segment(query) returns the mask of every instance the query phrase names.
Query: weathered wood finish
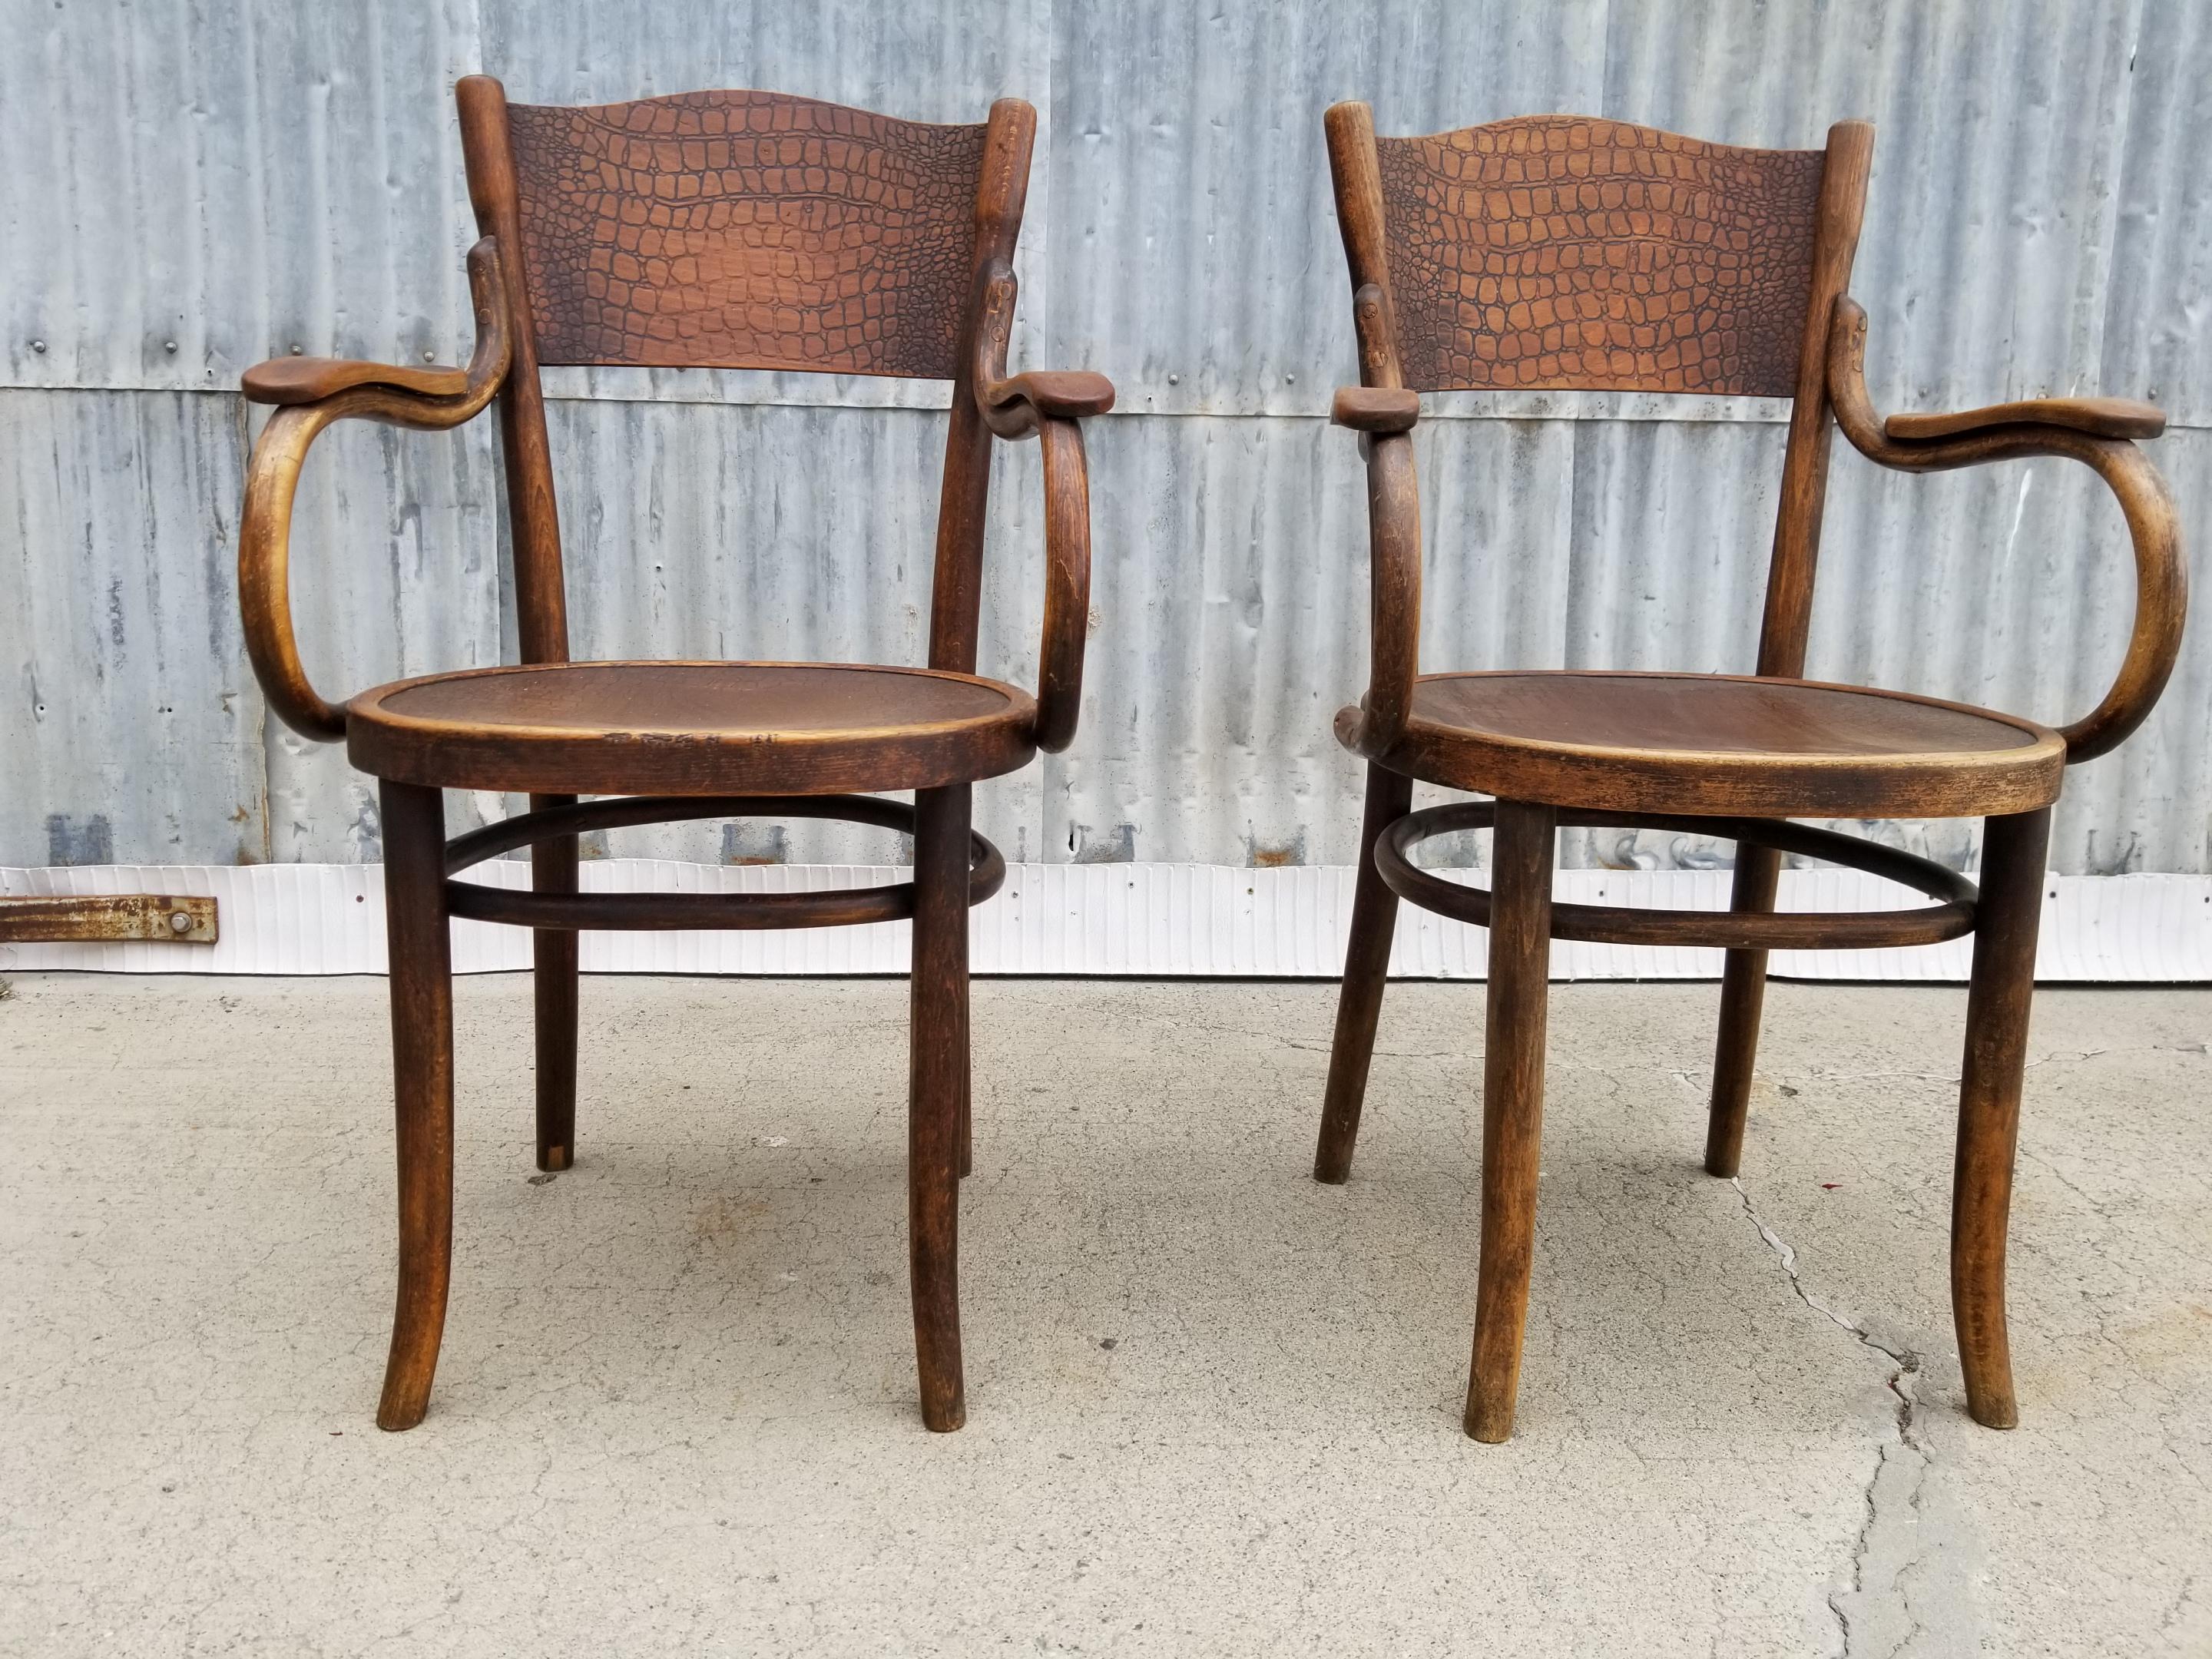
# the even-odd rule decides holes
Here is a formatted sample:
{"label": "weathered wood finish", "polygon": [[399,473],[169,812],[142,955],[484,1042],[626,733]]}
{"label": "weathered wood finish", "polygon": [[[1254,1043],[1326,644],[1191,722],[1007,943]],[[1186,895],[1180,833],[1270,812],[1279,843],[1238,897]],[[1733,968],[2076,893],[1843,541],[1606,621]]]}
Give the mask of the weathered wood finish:
{"label": "weathered wood finish", "polygon": [[1826,353],[1829,392],[1838,426],[1859,452],[1883,465],[1913,472],[1943,471],[2008,459],[2053,455],[2077,460],[2096,472],[2112,492],[2130,530],[2136,565],[2136,599],[2133,628],[2122,665],[2106,694],[2088,714],[2061,729],[2069,765],[2096,757],[2114,749],[2147,718],[2169,680],[2178,659],[2187,608],[2187,578],[2178,510],[2166,481],[2148,458],[2130,441],[2095,435],[2078,424],[2062,425],[2007,420],[1923,442],[1900,442],[1876,416],[1863,382],[1866,313],[1845,296],[1836,301]]}
{"label": "weathered wood finish", "polygon": [[1509,1437],[1514,1416],[1531,1267],[1540,1156],[1555,818],[1549,806],[1500,800],[1493,854],[1494,889],[1487,969],[1482,1163],[1482,1207],[1476,1320],[1465,1420],[1466,1432],[1478,1440],[1498,1443]]}
{"label": "weathered wood finish", "polygon": [[1016,687],[973,676],[875,665],[659,661],[506,666],[429,676],[372,689],[347,704],[349,758],[371,775],[435,786],[538,793],[664,794],[824,793],[925,787],[998,775],[1026,763],[1036,750],[1036,702]]}
{"label": "weathered wood finish", "polygon": [[1372,763],[1367,769],[1366,799],[1352,920],[1315,1169],[1315,1180],[1335,1185],[1348,1182],[1391,953],[1399,897],[1383,879],[1374,859],[1378,838],[1410,811],[1413,780],[1407,775]]}
{"label": "weathered wood finish", "polygon": [[442,902],[445,829],[441,792],[386,781],[380,787],[396,1103],[399,1238],[398,1291],[386,1371],[377,1419],[380,1428],[396,1431],[415,1427],[426,1414],[446,1317],[452,1255],[453,1132],[453,1008],[448,918]]}
{"label": "weathered wood finish", "polygon": [[2007,1233],[2051,814],[2043,811],[1987,820],[1984,828],[1981,921],[1977,934],[1969,995],[1955,1159],[1950,1266],[1954,1316],[1970,1413],[1978,1421],[1994,1429],[2016,1426],[2018,1415],[2011,1370],[2005,1299]]}
{"label": "weathered wood finish", "polygon": [[[1004,860],[969,827],[970,786],[1073,740],[1091,614],[1088,465],[1078,421],[1111,410],[1111,383],[1085,372],[1006,373],[1012,277],[1036,121],[1026,103],[1002,99],[981,126],[933,127],[769,93],[712,92],[577,111],[509,106],[497,81],[472,75],[457,90],[470,194],[483,238],[469,259],[479,341],[466,370],[285,359],[247,372],[246,396],[277,406],[252,456],[239,553],[248,652],[274,711],[304,736],[348,743],[350,759],[381,781],[386,811],[401,1173],[401,1290],[380,1424],[411,1427],[427,1409],[450,1261],[452,1085],[448,921],[462,917],[532,927],[537,1004],[536,1161],[562,1170],[574,1159],[580,929],[822,927],[914,921],[913,1200],[915,1297],[923,1417],[936,1430],[963,1420],[954,1215],[969,1154],[966,911],[1004,881]],[[843,664],[571,663],[559,523],[540,362],[741,366],[951,378],[953,383],[927,669]],[[353,416],[429,429],[455,427],[497,401],[507,489],[520,663],[380,686],[335,702],[307,681],[292,632],[287,584],[290,510],[308,446],[334,420]],[[703,896],[579,892],[577,834],[587,828],[765,811],[890,823],[915,834],[914,882],[842,892]],[[975,675],[986,512],[994,437],[1040,439],[1045,496],[1046,598],[1037,696]],[[527,793],[531,812],[447,843],[439,805],[445,787]],[[526,846],[534,862],[529,892],[449,879],[447,869]],[[913,809],[875,792],[918,790]]]}
{"label": "weathered wood finish", "polygon": [[957,1216],[962,1157],[962,1109],[969,1092],[968,908],[965,895],[971,791],[963,785],[918,792],[916,802],[914,950],[911,983],[908,1162],[910,1273],[923,1419],[931,1431],[949,1431],[963,1427],[966,1416],[957,1294]]}
{"label": "weathered wood finish", "polygon": [[[1548,938],[1721,946],[1727,953],[1705,1166],[1723,1177],[1740,1168],[1770,950],[1870,948],[1977,936],[1954,1210],[1953,1290],[1972,1414],[1996,1426],[2015,1421],[2003,1306],[2004,1243],[2044,853],[2065,765],[2106,752],[2142,721],[2173,671],[2186,601],[2178,516],[2164,482],[2134,442],[2163,428],[2154,408],[2116,398],[2039,399],[1946,415],[1878,416],[1863,385],[1864,313],[1847,295],[1872,165],[1872,127],[1839,122],[1822,153],[1737,151],[1618,125],[1546,117],[1422,139],[1376,139],[1366,106],[1341,104],[1324,118],[1358,348],[1359,386],[1338,392],[1333,418],[1361,435],[1371,524],[1370,675],[1364,696],[1336,717],[1339,740],[1370,763],[1358,883],[1314,1174],[1340,1182],[1350,1173],[1398,897],[1492,930],[1480,1289],[1466,1426],[1479,1439],[1504,1438],[1512,1418],[1533,1226]],[[1755,677],[1564,672],[1423,674],[1419,664],[1420,507],[1408,433],[1420,417],[1419,392],[1483,386],[1728,392],[1793,398]],[[2138,606],[2125,660],[2094,711],[2061,731],[1996,711],[1803,678],[1832,430],[1872,460],[1916,472],[2022,456],[2063,455],[2091,466],[2115,493],[2134,544]],[[1559,823],[1664,828],[1735,839],[1740,848],[1729,911],[1711,915],[1550,903],[1551,835]],[[1938,902],[1924,908],[1810,916],[1773,913],[1783,851],[1859,867],[1918,888]],[[1984,887],[1918,858],[1785,821],[1804,817],[1984,817]],[[1420,839],[1496,824],[1494,891],[1442,879],[1409,860]],[[1412,811],[1416,779],[1498,798]]]}

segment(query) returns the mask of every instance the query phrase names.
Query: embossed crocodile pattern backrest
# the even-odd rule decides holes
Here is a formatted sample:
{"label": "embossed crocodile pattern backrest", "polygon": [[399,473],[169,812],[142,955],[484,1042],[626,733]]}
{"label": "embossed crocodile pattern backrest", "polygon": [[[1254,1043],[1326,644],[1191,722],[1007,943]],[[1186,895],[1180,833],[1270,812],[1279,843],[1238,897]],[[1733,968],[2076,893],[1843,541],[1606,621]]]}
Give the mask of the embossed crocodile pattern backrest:
{"label": "embossed crocodile pattern backrest", "polygon": [[750,91],[722,90],[592,107],[508,106],[525,265],[541,363],[786,368],[951,379],[971,279],[976,195],[986,128],[914,124],[813,100]]}
{"label": "embossed crocodile pattern backrest", "polygon": [[1790,397],[1795,389],[1809,289],[1823,152],[1754,150],[1702,143],[1650,129],[1577,117],[1522,118],[1425,137],[1376,139],[1392,305],[1405,383],[1420,390],[1550,388]]}

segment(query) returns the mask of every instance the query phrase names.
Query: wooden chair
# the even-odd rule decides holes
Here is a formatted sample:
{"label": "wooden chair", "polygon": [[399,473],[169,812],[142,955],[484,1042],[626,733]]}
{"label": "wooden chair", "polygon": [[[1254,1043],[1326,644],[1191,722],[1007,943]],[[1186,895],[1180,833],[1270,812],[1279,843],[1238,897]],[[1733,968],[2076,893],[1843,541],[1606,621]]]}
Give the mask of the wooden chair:
{"label": "wooden chair", "polygon": [[[1490,929],[1480,1276],[1466,1431],[1494,1443],[1510,1432],[1527,1301],[1537,1183],[1549,939],[1720,946],[1728,951],[1705,1167],[1722,1177],[1738,1170],[1769,951],[1910,945],[1975,934],[1955,1170],[1951,1282],[1970,1412],[1996,1428],[2016,1422],[2003,1297],[2006,1229],[2050,814],[2066,766],[2111,750],[2147,716],[2174,666],[2186,599],[2176,517],[2165,483],[2134,443],[2163,430],[2154,407],[2113,399],[2036,399],[1948,415],[1877,416],[1861,376],[1866,313],[1846,295],[1869,177],[1873,129],[1853,121],[1832,127],[1825,151],[1761,151],[1712,145],[1633,126],[1561,116],[1513,120],[1430,137],[1377,139],[1365,105],[1331,108],[1325,126],[1353,298],[1361,384],[1337,393],[1334,418],[1363,434],[1372,533],[1371,681],[1360,703],[1337,716],[1340,740],[1370,762],[1359,875],[1315,1170],[1320,1182],[1347,1180],[1400,898]],[[1412,441],[1420,390],[1560,388],[1780,397],[1793,400],[1756,675],[1418,672],[1420,529]],[[1802,679],[1832,416],[1857,450],[1884,466],[1925,472],[2017,457],[2063,455],[2089,465],[2118,496],[2133,540],[2138,587],[2134,630],[2117,681],[2092,713],[2064,729],[1930,698]],[[1730,911],[1707,915],[1553,903],[1553,832],[1559,824],[1650,826],[1733,839],[1739,847]],[[1921,908],[1842,915],[1773,914],[1782,853],[1881,873],[1938,901]],[[1933,862],[1787,818],[1969,816],[1985,818],[1980,889]],[[1482,892],[1414,867],[1407,854],[1432,836],[1494,826],[1493,890]],[[1415,779],[1496,798],[1411,812]]]}
{"label": "wooden chair", "polygon": [[[535,930],[538,1166],[562,1170],[573,1158],[579,928],[781,928],[913,921],[909,1165],[912,1286],[924,1421],[948,1431],[965,1420],[955,1267],[957,1186],[969,1156],[967,909],[1000,888],[1004,860],[970,826],[970,785],[1066,746],[1075,732],[1089,602],[1086,461],[1077,419],[1110,409],[1114,389],[1095,374],[1005,374],[1035,112],[1003,99],[981,125],[925,125],[771,93],[711,92],[580,110],[508,105],[499,82],[479,75],[458,84],[466,175],[483,238],[468,256],[478,342],[466,369],[283,358],[247,373],[245,396],[276,406],[251,460],[239,556],[246,641],[271,708],[304,736],[347,744],[350,760],[380,781],[397,1090],[400,1234],[398,1301],[378,1424],[410,1428],[425,1414],[447,1300],[453,1109],[448,920],[463,916]],[[543,363],[747,368],[902,376],[952,381],[927,669],[780,662],[570,662],[553,470],[538,371]],[[316,434],[347,416],[428,430],[458,427],[496,401],[510,509],[521,665],[417,678],[328,702],[301,670],[287,597],[288,528],[300,467]],[[579,832],[650,822],[751,815],[824,817],[896,828],[914,836],[914,879],[863,890],[757,896],[584,895],[577,888]],[[987,495],[994,437],[1040,439],[1045,483],[1046,599],[1037,696],[975,674]],[[440,793],[447,787],[528,793],[528,813],[447,841]],[[452,878],[483,859],[532,847],[533,890],[509,891]],[[865,793],[914,789],[913,806]]]}

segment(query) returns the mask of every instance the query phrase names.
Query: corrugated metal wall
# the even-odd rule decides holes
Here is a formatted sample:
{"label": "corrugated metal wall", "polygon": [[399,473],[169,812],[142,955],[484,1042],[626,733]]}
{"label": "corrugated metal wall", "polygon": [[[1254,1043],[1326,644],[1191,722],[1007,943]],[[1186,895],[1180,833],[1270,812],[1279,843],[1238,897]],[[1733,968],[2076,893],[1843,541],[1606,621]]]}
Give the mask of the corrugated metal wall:
{"label": "corrugated metal wall", "polygon": [[[252,361],[286,351],[453,362],[470,343],[459,256],[471,237],[449,87],[483,67],[525,101],[586,102],[714,85],[767,86],[928,119],[973,119],[995,94],[1027,95],[1042,115],[1015,361],[1106,371],[1122,405],[1092,431],[1098,629],[1076,749],[984,790],[979,820],[1017,860],[1345,863],[1353,856],[1358,780],[1328,724],[1364,678],[1364,514],[1353,442],[1322,418],[1353,358],[1318,118],[1333,99],[1367,97],[1383,131],[1420,131],[1548,110],[1601,113],[1748,145],[1815,146],[1831,118],[1870,117],[1881,132],[1856,289],[1872,312],[1869,380],[1887,408],[2101,391],[2158,398],[2175,422],[2157,450],[2192,525],[2212,492],[2212,7],[2131,0],[1428,3],[815,3],[453,0],[329,8],[240,0],[0,0],[0,527],[16,600],[0,608],[0,864],[355,860],[377,854],[374,800],[337,751],[300,744],[264,715],[234,617],[233,538],[249,422],[230,389]],[[794,376],[564,370],[550,377],[578,653],[919,658],[942,420],[927,386]],[[1525,395],[1436,399],[1419,441],[1428,535],[1427,664],[1747,667],[1781,456],[1779,410],[1741,402]],[[1812,670],[2069,719],[2091,704],[2116,661],[2132,602],[2119,516],[2087,474],[2053,461],[1917,481],[1878,472],[1838,447]],[[296,582],[309,665],[332,690],[511,652],[497,464],[486,423],[455,436],[345,427],[323,441],[301,493]],[[2212,629],[2198,628],[2162,709],[2124,751],[2074,775],[2055,851],[2066,872],[2212,871]],[[986,672],[1032,677],[1041,586],[1034,448],[1002,460],[987,607]],[[883,858],[868,832],[737,828],[627,832],[616,849],[695,858]],[[1695,842],[1582,836],[1573,858],[1662,866],[1711,860]],[[1971,843],[1955,824],[1888,832],[1958,860]]]}

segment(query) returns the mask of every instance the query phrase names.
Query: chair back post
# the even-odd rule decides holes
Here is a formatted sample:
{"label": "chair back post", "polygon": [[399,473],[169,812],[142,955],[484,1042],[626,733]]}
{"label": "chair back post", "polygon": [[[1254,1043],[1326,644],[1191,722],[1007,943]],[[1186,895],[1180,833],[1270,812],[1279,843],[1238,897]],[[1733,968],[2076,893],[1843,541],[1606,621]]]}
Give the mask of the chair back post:
{"label": "chair back post", "polygon": [[[1367,730],[1361,741],[1388,748],[1404,728],[1418,672],[1421,589],[1420,512],[1418,478],[1410,433],[1362,433],[1370,507],[1370,611],[1369,684],[1361,702]],[[1334,104],[1324,114],[1324,125],[1340,225],[1353,295],[1353,315],[1362,386],[1402,389],[1404,383],[1388,258],[1384,198],[1371,108],[1362,101]]]}
{"label": "chair back post", "polygon": [[514,362],[497,399],[508,500],[520,659],[526,664],[565,663],[569,654],[561,541],[537,346],[520,222],[520,197],[503,86],[491,76],[464,76],[456,88],[470,197],[481,233],[497,239]]}
{"label": "chair back post", "polygon": [[982,322],[990,270],[999,261],[1011,266],[1022,223],[1036,126],[1035,109],[1021,99],[995,100],[989,112],[976,188],[974,246],[969,296],[961,324],[937,529],[928,663],[932,669],[973,674],[977,662],[982,565],[994,434],[984,422],[975,380],[977,336]]}
{"label": "chair back post", "polygon": [[1875,129],[1866,121],[1844,121],[1830,128],[1818,202],[1812,270],[1765,604],[1756,672],[1762,676],[1799,678],[1804,670],[1832,428],[1826,364],[1830,319],[1836,301],[1847,293],[1863,221]]}
{"label": "chair back post", "polygon": [[[1354,314],[1362,385],[1397,389],[1404,385],[1395,329],[1387,252],[1382,191],[1370,106],[1362,102],[1342,102],[1328,107],[1323,120],[1340,231],[1355,301]],[[1376,292],[1365,304],[1361,298],[1370,286]]]}

